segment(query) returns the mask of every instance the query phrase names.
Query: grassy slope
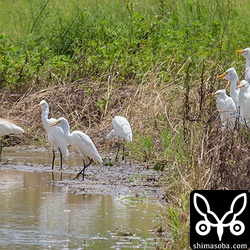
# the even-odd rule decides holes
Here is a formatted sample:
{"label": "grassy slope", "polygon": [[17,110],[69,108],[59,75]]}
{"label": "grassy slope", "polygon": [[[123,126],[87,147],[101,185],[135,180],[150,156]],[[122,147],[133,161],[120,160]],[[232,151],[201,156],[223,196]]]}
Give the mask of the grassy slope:
{"label": "grassy slope", "polygon": [[[2,6],[0,46],[0,85],[6,99],[16,101],[6,109],[1,109],[2,113],[20,117],[20,121],[37,140],[36,132],[39,127],[39,111],[34,111],[33,106],[43,98],[50,102],[53,116],[66,116],[71,122],[72,127],[78,127],[99,138],[98,144],[102,145],[112,117],[116,114],[123,114],[130,119],[134,132],[134,143],[130,145],[131,157],[147,162],[148,166],[164,167],[164,181],[166,188],[166,200],[170,203],[163,217],[165,222],[163,227],[169,226],[173,233],[173,241],[167,242],[167,248],[179,244],[178,250],[188,245],[188,202],[190,190],[200,188],[240,188],[249,189],[247,167],[249,159],[244,153],[248,147],[248,133],[244,130],[234,134],[220,134],[219,121],[215,108],[214,100],[206,97],[207,93],[223,87],[225,83],[216,81],[216,76],[234,65],[241,77],[244,73],[245,59],[236,55],[234,50],[249,47],[249,11],[246,0],[236,1],[181,1],[145,0],[131,1],[63,1],[37,1],[25,0]],[[11,10],[11,15],[7,14],[6,10]]]}

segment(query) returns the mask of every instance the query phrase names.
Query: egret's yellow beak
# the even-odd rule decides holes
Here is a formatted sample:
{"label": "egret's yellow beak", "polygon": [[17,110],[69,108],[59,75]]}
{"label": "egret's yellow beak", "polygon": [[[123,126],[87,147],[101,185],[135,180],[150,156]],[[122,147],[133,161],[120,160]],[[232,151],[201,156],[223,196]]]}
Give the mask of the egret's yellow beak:
{"label": "egret's yellow beak", "polygon": [[227,90],[230,88],[231,82],[229,80],[225,88]]}
{"label": "egret's yellow beak", "polygon": [[239,86],[241,85],[241,83],[238,79],[236,86],[236,90],[238,87]]}
{"label": "egret's yellow beak", "polygon": [[214,91],[213,93],[208,93],[207,96],[214,96],[215,95]]}
{"label": "egret's yellow beak", "polygon": [[34,106],[36,107],[40,107],[44,105],[44,103],[40,103],[36,105]]}
{"label": "egret's yellow beak", "polygon": [[244,52],[244,50],[236,50],[236,53],[239,54],[243,54]]}
{"label": "egret's yellow beak", "polygon": [[51,124],[50,126],[52,127],[57,125],[62,121],[58,120],[57,121]]}
{"label": "egret's yellow beak", "polygon": [[245,87],[240,83],[242,82],[238,82],[237,85],[236,89],[241,89],[239,88]]}
{"label": "egret's yellow beak", "polygon": [[223,79],[227,74],[227,72],[226,72],[222,74],[217,77],[218,80]]}

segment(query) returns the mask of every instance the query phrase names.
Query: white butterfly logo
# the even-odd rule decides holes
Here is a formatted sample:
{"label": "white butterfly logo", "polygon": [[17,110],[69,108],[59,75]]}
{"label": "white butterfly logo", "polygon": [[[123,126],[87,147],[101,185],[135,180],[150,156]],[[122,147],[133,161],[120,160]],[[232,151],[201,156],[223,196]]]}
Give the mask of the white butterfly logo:
{"label": "white butterfly logo", "polygon": [[[193,198],[194,206],[197,212],[204,217],[204,220],[199,221],[196,225],[195,227],[196,231],[199,235],[205,236],[206,235],[210,232],[212,226],[217,228],[217,233],[219,240],[220,241],[221,241],[223,233],[224,233],[224,227],[230,227],[230,231],[233,235],[237,236],[242,234],[245,230],[245,226],[242,221],[238,220],[236,220],[236,217],[240,215],[244,210],[246,207],[247,201],[247,197],[246,193],[243,193],[235,197],[231,204],[230,209],[229,211],[225,213],[221,219],[219,219],[217,215],[212,211],[210,210],[210,206],[206,198],[202,195],[198,193],[195,193]],[[201,198],[204,202],[206,207],[206,213],[202,212],[200,208],[198,207],[197,200]],[[239,211],[235,213],[234,212],[235,205],[237,201],[242,198],[243,198],[243,205]],[[228,223],[223,223],[229,214],[233,214],[233,216],[232,220]],[[208,218],[207,214],[209,214],[214,217],[217,223],[212,223]]]}

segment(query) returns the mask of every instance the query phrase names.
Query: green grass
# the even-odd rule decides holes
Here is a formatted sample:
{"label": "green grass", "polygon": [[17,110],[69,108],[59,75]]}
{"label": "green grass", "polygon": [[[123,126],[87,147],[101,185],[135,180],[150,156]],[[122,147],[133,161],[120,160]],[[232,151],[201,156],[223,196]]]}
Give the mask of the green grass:
{"label": "green grass", "polygon": [[[16,83],[28,85],[34,75],[39,82],[48,82],[51,76],[51,72],[59,77],[72,81],[84,78],[100,78],[106,80],[107,75],[117,73],[119,81],[135,80],[139,83],[148,70],[159,71],[159,76],[167,82],[174,81],[172,74],[176,74],[183,64],[188,60],[192,69],[202,61],[206,60],[208,68],[210,63],[219,62],[227,67],[237,59],[234,54],[235,49],[247,47],[249,21],[246,17],[249,13],[243,2],[225,1],[165,1],[161,0],[135,1],[69,1],[54,1],[50,0],[40,1],[23,0],[3,6],[1,20],[2,37],[0,41],[0,51],[2,60],[0,71],[2,83],[13,88]],[[169,60],[174,60],[173,68],[167,68]]]}
{"label": "green grass", "polygon": [[[224,136],[219,132],[214,101],[206,98],[206,94],[224,86],[222,82],[217,82],[216,76],[230,67],[235,67],[241,76],[244,72],[245,60],[236,54],[234,50],[249,47],[250,8],[247,0],[204,1],[196,0],[137,0],[131,1],[123,0],[87,0],[83,1],[51,0],[28,0],[12,1],[2,0],[0,6],[0,87],[21,94],[30,89],[34,92],[59,83],[66,85],[73,82],[79,82],[85,90],[86,96],[91,97],[98,91],[88,86],[88,82],[102,82],[102,95],[98,97],[95,106],[102,118],[112,113],[109,109],[124,104],[131,108],[127,113],[142,125],[134,125],[134,142],[128,146],[131,157],[147,162],[148,166],[159,166],[164,169],[167,200],[170,204],[164,215],[167,224],[173,233],[173,247],[179,244],[181,250],[188,239],[188,201],[190,191],[195,188],[222,188],[239,187],[234,183],[216,183],[222,168],[227,170],[229,174],[234,175],[229,171],[238,171],[234,167],[244,168],[246,164],[241,145],[248,145],[247,132]],[[135,100],[132,104],[123,97],[123,92],[131,87],[133,92],[130,99]],[[119,93],[121,97],[118,102],[113,93]]]}

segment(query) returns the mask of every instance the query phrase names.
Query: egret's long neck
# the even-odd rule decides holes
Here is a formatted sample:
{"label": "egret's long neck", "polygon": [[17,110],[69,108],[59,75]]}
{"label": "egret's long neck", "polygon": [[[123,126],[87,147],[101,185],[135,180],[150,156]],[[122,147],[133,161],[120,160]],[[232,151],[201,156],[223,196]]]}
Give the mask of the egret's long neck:
{"label": "egret's long neck", "polygon": [[250,68],[250,57],[248,55],[246,58],[246,70],[249,66]]}
{"label": "egret's long neck", "polygon": [[70,139],[70,127],[68,123],[64,123],[60,125],[62,128],[67,139],[67,140]]}
{"label": "egret's long neck", "polygon": [[231,81],[230,88],[230,95],[233,93],[238,93],[238,90],[236,88],[238,80],[238,76],[236,73],[235,76],[231,79],[229,80]]}
{"label": "egret's long neck", "polygon": [[239,90],[236,89],[237,84],[238,80],[238,76],[236,73],[235,76],[229,81],[231,81],[230,88],[230,95],[235,103],[238,108],[239,102]]}
{"label": "egret's long neck", "polygon": [[115,135],[115,131],[113,130],[111,130],[109,134],[107,136],[107,140],[111,140]]}
{"label": "egret's long neck", "polygon": [[42,110],[41,118],[44,128],[46,129],[50,126],[48,117],[49,113],[49,109],[48,107]]}
{"label": "egret's long neck", "polygon": [[238,79],[238,75],[237,74],[233,74],[235,75],[230,79],[231,81],[231,87],[236,88],[237,83]]}

